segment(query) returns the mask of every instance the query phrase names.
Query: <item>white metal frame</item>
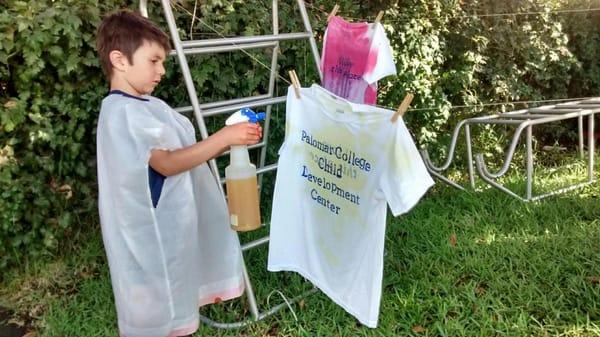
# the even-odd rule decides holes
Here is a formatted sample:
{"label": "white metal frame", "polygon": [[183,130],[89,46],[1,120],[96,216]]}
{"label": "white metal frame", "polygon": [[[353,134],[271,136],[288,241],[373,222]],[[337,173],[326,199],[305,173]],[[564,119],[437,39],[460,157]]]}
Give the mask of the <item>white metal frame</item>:
{"label": "white metal frame", "polygon": [[[257,167],[257,172],[262,179],[262,174],[276,169],[277,164],[265,165],[272,106],[286,101],[286,96],[275,97],[275,81],[278,75],[277,63],[279,51],[279,42],[290,40],[308,40],[311,48],[312,54],[321,79],[322,73],[319,66],[320,58],[313,32],[303,0],[297,0],[298,7],[304,27],[304,32],[284,33],[279,33],[279,19],[278,0],[272,0],[272,27],[273,33],[269,35],[181,41],[171,6],[170,0],[161,0],[162,6],[175,50],[169,54],[176,55],[184,78],[191,105],[174,109],[181,113],[193,111],[202,139],[207,139],[208,133],[204,119],[211,116],[219,115],[235,111],[245,107],[257,107],[266,106],[266,117],[263,129],[263,141],[248,148],[260,148],[260,160]],[[238,98],[218,102],[200,103],[197,94],[191,75],[186,56],[196,54],[209,54],[257,48],[273,48],[272,54],[268,92],[264,94],[250,97]],[[261,320],[285,307],[286,303],[282,303],[264,311],[259,312],[251,281],[244,261],[244,277],[246,293],[252,317],[242,321],[230,323],[217,322],[201,315],[200,319],[207,324],[219,328],[235,328],[242,327],[256,321]],[[242,252],[268,243],[269,236],[242,245]],[[140,11],[144,17],[148,17],[147,0],[140,0]],[[214,159],[209,162],[211,169],[220,180],[224,180],[220,175]],[[294,298],[289,302],[294,302],[311,293],[315,293],[316,287]],[[220,184],[221,192],[223,193],[222,185]]]}
{"label": "white metal frame", "polygon": [[[588,185],[594,181],[593,167],[594,163],[594,115],[600,111],[600,98],[589,99],[520,110],[486,116],[470,118],[460,121],[456,126],[453,133],[446,160],[442,165],[436,166],[431,160],[427,150],[422,150],[421,153],[428,171],[434,176],[455,187],[464,190],[465,188],[441,173],[448,169],[453,159],[457,140],[460,130],[464,127],[466,142],[468,174],[471,188],[475,189],[474,167],[479,176],[488,184],[506,193],[523,201],[533,201]],[[583,119],[586,115],[588,119],[587,170],[587,178],[585,182],[574,184],[540,195],[533,195],[533,178],[534,166],[533,159],[532,132],[533,126],[577,118],[578,126],[579,154],[584,159],[584,146]],[[481,153],[475,155],[475,166],[473,160],[471,130],[471,126],[483,124],[511,125],[516,127],[509,147],[506,153],[503,165],[499,171],[492,173],[488,170]],[[523,131],[525,131],[526,159],[526,194],[523,198],[495,180],[507,173]]]}

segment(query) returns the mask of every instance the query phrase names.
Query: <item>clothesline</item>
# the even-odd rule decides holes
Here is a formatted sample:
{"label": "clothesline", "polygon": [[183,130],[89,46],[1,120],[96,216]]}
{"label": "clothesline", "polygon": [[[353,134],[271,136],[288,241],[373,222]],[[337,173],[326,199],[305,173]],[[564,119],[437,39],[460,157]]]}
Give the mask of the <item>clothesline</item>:
{"label": "clothesline", "polygon": [[[600,7],[595,8],[579,9],[552,10],[554,11],[523,12],[501,13],[479,14],[474,14],[452,17],[458,19],[462,18],[479,17],[493,17],[516,16],[531,15],[554,14],[577,13],[586,13],[591,12],[600,11]],[[376,16],[362,18],[350,17],[345,16],[342,14],[341,16],[345,19],[353,21],[374,21]],[[330,13],[314,5],[309,3],[304,3],[309,7],[322,13],[328,16]],[[403,18],[401,19],[385,20],[385,16],[382,22],[387,23],[407,22],[410,20]]]}
{"label": "clothesline", "polygon": [[[467,105],[453,105],[447,108],[450,110],[465,108],[477,108],[493,106],[511,105],[524,104],[537,104],[541,103],[562,102],[583,100],[587,99],[596,98],[594,97],[580,97],[576,98],[564,98],[541,100],[519,101],[493,102],[479,104]],[[406,111],[424,111],[439,110],[444,107],[427,107],[425,108],[410,108]],[[391,107],[376,105],[378,107],[393,110],[397,108]]]}
{"label": "clothesline", "polygon": [[[547,11],[540,11],[501,13],[479,14],[473,14],[453,17],[455,18],[486,17],[520,16],[531,15],[554,14],[584,13],[595,12],[600,11],[600,7],[594,7],[596,8],[576,9],[571,9]],[[188,10],[178,3],[174,2],[176,6],[181,8],[192,16],[192,22],[190,26],[190,35],[192,35],[192,29],[194,22],[198,18],[195,14],[197,10],[197,0],[195,1],[193,13]],[[343,16],[345,19],[355,21],[371,21],[375,20],[375,16],[362,18]],[[327,15],[330,13],[310,3],[305,2],[306,6]],[[407,19],[384,20],[383,21],[388,23],[407,22]],[[293,5],[286,3],[282,4],[292,7]],[[265,8],[266,6],[263,1],[261,3]],[[216,34],[223,37],[226,35]],[[202,33],[207,35],[209,33]],[[234,37],[233,36],[227,36],[228,37]]]}
{"label": "clothesline", "polygon": [[[496,106],[516,104],[533,104],[555,102],[559,102],[580,100],[592,98],[593,97],[581,97],[579,98],[566,98],[542,100],[520,101],[498,102],[494,102],[470,105],[453,105],[447,108],[451,110],[466,108],[478,108],[492,106]],[[170,2],[191,16],[195,20],[199,22],[222,38],[226,38],[224,35],[198,17],[177,2]],[[241,51],[266,69],[270,69],[270,67],[254,56],[241,48]],[[410,108],[406,111],[429,111],[442,109],[444,107],[427,107],[423,108]],[[275,74],[278,78],[289,85],[293,84],[286,78],[278,74]],[[397,108],[379,105],[376,105],[377,107],[391,110],[395,110]],[[232,45],[236,45],[234,42]]]}

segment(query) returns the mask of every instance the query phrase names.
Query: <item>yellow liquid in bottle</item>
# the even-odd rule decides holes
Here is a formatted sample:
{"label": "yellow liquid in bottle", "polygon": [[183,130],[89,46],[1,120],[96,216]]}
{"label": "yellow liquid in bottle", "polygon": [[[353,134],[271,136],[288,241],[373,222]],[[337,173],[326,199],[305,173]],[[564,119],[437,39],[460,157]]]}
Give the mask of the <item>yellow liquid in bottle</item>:
{"label": "yellow liquid in bottle", "polygon": [[226,186],[231,226],[235,231],[248,231],[258,229],[261,225],[258,196],[257,181],[256,176],[244,179],[226,179]]}

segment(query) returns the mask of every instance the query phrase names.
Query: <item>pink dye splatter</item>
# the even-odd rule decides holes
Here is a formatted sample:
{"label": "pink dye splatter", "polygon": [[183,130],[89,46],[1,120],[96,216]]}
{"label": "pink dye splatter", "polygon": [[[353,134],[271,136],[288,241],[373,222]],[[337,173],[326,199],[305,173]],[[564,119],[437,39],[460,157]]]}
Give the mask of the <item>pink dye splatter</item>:
{"label": "pink dye splatter", "polygon": [[350,23],[336,16],[331,19],[328,26],[324,44],[322,61],[323,79],[323,87],[337,95],[353,102],[375,105],[377,96],[377,84],[365,81],[364,76],[373,72],[377,64],[378,56],[378,50],[373,48],[372,41],[374,30],[372,24],[364,23]]}

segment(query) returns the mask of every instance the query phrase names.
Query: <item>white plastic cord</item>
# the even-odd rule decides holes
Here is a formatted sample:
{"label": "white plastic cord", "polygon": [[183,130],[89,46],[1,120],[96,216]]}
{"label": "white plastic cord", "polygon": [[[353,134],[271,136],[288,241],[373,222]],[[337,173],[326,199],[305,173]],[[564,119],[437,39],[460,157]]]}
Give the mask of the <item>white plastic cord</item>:
{"label": "white plastic cord", "polygon": [[290,303],[283,293],[281,291],[277,290],[272,290],[267,297],[266,302],[267,300],[267,306],[270,307],[270,303],[269,302],[270,298],[273,293],[278,293],[282,298],[292,313],[293,317],[294,317],[295,321],[298,321],[297,315],[296,314]]}
{"label": "white plastic cord", "polygon": [[193,29],[194,23],[196,16],[198,1],[199,0],[195,0],[195,1],[192,18],[190,26],[190,32],[189,34],[190,38],[193,38]]}

